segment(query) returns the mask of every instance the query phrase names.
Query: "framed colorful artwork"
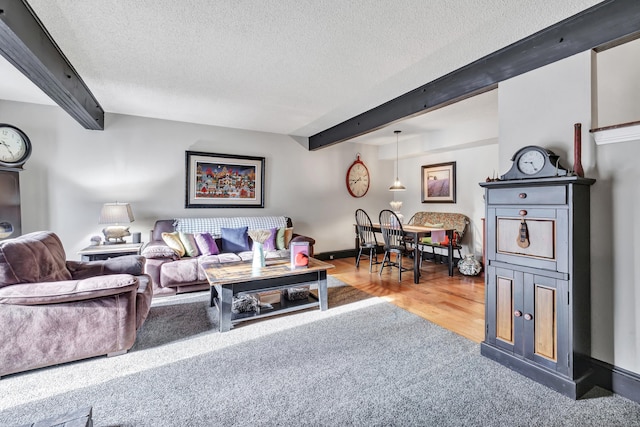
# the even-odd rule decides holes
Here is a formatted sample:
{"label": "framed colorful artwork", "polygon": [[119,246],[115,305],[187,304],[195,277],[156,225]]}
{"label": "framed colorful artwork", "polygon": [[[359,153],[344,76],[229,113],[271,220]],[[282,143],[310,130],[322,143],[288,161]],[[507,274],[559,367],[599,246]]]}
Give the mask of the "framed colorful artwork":
{"label": "framed colorful artwork", "polygon": [[249,207],[264,208],[264,170],[265,158],[190,151],[186,151],[186,195],[185,208],[233,208]]}
{"label": "framed colorful artwork", "polygon": [[422,203],[456,203],[456,162],[442,163],[422,166]]}

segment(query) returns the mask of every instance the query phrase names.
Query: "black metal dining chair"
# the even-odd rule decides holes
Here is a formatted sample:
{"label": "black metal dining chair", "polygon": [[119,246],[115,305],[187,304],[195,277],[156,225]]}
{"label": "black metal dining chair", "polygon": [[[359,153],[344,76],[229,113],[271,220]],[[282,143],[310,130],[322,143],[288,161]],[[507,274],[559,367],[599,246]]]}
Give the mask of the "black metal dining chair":
{"label": "black metal dining chair", "polygon": [[377,259],[377,250],[379,245],[377,241],[376,234],[373,230],[373,226],[370,218],[366,212],[361,209],[356,209],[355,216],[358,236],[359,246],[359,251],[356,260],[356,268],[359,268],[359,263],[364,250],[368,250],[369,264],[369,271],[372,272],[372,266],[375,264],[380,264]]}
{"label": "black metal dining chair", "polygon": [[[394,266],[398,268],[398,277],[400,282],[402,272],[410,269],[402,266],[402,259],[403,255],[408,254],[408,249],[401,221],[393,211],[385,209],[380,212],[379,217],[379,222],[384,241],[384,255],[379,273],[381,275],[385,266],[393,268]],[[396,254],[396,262],[391,261],[391,254]]]}

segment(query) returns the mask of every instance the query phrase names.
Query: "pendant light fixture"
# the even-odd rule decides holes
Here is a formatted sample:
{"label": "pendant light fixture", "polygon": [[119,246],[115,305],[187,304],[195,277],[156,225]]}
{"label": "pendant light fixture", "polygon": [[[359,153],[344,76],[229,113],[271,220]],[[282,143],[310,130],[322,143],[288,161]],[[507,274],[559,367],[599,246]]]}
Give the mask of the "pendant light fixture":
{"label": "pendant light fixture", "polygon": [[396,177],[395,181],[391,187],[390,186],[389,191],[405,191],[406,187],[402,185],[399,179],[398,174],[399,165],[398,162],[398,141],[400,130],[395,130],[394,132],[396,135]]}

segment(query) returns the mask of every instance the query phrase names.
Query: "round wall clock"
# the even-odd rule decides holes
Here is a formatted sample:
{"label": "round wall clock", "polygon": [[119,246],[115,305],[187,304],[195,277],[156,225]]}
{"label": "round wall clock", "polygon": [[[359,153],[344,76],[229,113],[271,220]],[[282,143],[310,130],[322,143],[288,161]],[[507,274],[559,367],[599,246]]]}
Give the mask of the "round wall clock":
{"label": "round wall clock", "polygon": [[16,127],[8,124],[0,124],[0,166],[11,168],[21,168],[31,154],[32,147],[29,139],[25,133]]}
{"label": "round wall clock", "polygon": [[365,164],[360,159],[361,156],[357,155],[357,159],[351,164],[347,171],[346,178],[346,183],[347,189],[350,195],[357,198],[362,197],[366,194],[369,188],[370,180],[369,172]]}
{"label": "round wall clock", "polygon": [[501,180],[524,179],[553,177],[560,176],[566,176],[569,171],[560,164],[558,156],[550,150],[537,146],[524,146],[516,152],[511,159],[513,163],[510,170],[500,178]]}

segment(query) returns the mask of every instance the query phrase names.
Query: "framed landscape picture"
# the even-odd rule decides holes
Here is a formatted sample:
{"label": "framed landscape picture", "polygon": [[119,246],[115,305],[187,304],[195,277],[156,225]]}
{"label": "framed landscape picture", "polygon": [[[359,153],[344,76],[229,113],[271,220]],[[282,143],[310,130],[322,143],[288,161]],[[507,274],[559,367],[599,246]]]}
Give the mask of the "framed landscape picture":
{"label": "framed landscape picture", "polygon": [[249,207],[264,208],[264,157],[253,157],[190,151],[186,151],[186,195],[185,208],[230,208]]}
{"label": "framed landscape picture", "polygon": [[422,203],[456,203],[456,162],[442,163],[422,166]]}

